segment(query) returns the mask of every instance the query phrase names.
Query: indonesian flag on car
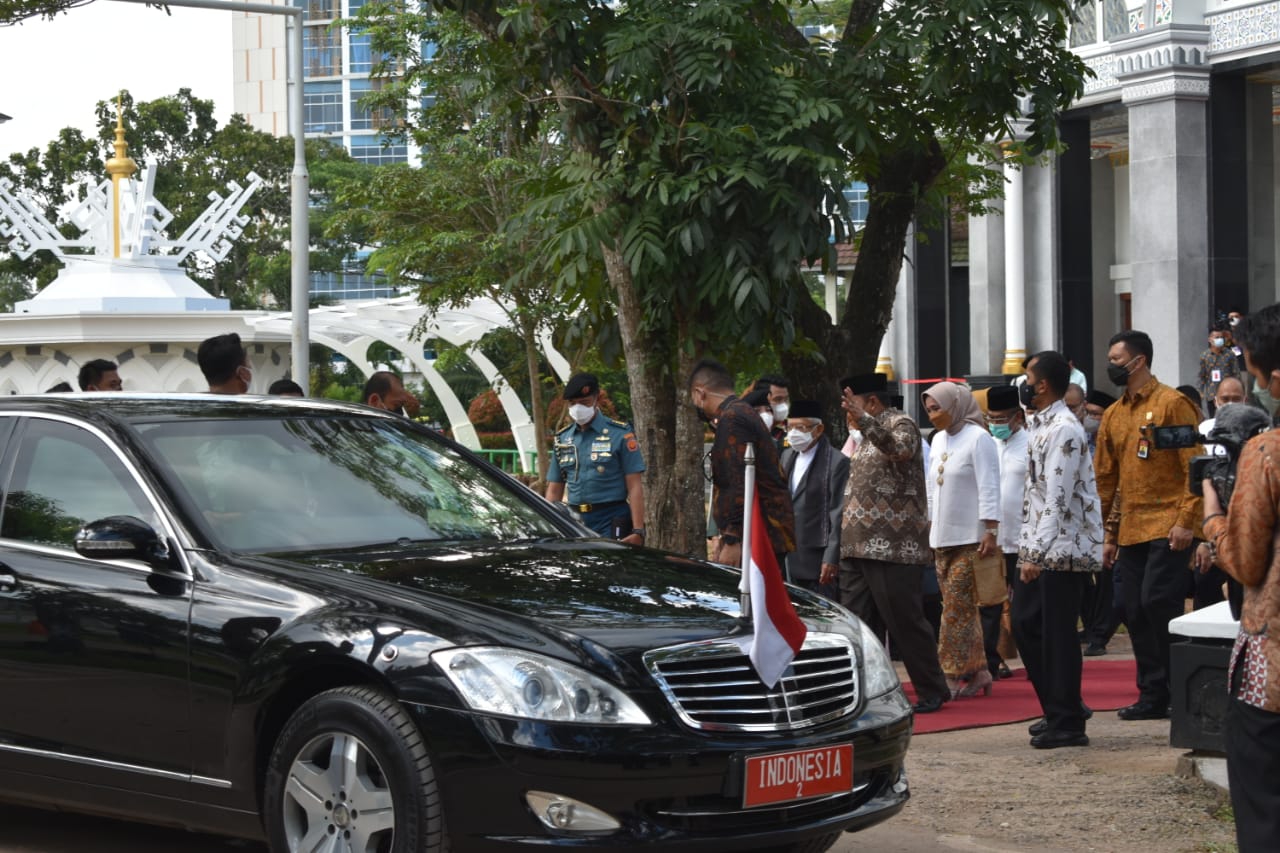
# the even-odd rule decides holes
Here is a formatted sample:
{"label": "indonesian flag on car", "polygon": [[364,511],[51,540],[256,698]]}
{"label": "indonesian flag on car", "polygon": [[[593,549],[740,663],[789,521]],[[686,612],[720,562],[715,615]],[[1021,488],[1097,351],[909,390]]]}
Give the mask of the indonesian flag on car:
{"label": "indonesian flag on car", "polygon": [[749,655],[759,677],[766,686],[773,688],[802,646],[808,629],[798,616],[786,590],[758,499],[752,503],[749,584],[754,632]]}

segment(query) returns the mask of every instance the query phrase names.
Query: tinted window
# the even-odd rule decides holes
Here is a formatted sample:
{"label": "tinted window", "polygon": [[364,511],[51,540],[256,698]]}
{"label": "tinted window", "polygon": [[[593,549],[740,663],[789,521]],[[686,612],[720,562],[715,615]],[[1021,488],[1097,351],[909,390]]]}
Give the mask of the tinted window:
{"label": "tinted window", "polygon": [[3,537],[36,543],[71,548],[77,531],[84,523],[115,515],[129,515],[141,518],[154,526],[158,523],[149,504],[132,476],[110,449],[94,435],[76,426],[57,421],[31,420],[27,427],[18,448],[13,472],[5,498],[0,533]]}
{"label": "tinted window", "polygon": [[524,499],[464,457],[415,430],[391,421],[354,418],[255,419],[184,421],[139,425],[139,433],[161,468],[204,521],[211,536],[228,550],[262,552],[343,548],[395,542],[505,540],[557,535],[559,531]]}

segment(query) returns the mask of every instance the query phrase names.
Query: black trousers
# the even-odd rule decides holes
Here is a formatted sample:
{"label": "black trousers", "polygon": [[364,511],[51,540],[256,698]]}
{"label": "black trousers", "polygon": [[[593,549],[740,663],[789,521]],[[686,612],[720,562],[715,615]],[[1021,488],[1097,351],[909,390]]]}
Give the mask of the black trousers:
{"label": "black trousers", "polygon": [[1114,569],[1104,569],[1093,575],[1092,593],[1086,595],[1090,605],[1081,611],[1088,616],[1082,620],[1089,645],[1106,647],[1118,628],[1124,621],[1124,605],[1121,595],[1117,594],[1117,582]]}
{"label": "black trousers", "polygon": [[1280,714],[1268,712],[1232,698],[1228,707],[1224,730],[1230,796],[1235,817],[1239,853],[1273,853],[1280,844]]}
{"label": "black trousers", "polygon": [[1090,581],[1089,574],[1081,572],[1042,571],[1036,580],[1027,583],[1017,580],[1011,610],[1012,626],[1021,657],[1041,705],[1046,721],[1051,729],[1082,733],[1085,729],[1081,696],[1082,655],[1076,627],[1085,588]]}
{"label": "black trousers", "polygon": [[1168,623],[1185,612],[1186,573],[1191,554],[1189,550],[1172,551],[1166,538],[1120,548],[1114,570],[1119,573],[1126,621],[1132,642],[1137,669],[1138,700],[1166,706],[1170,700],[1169,674],[1170,660],[1170,637]]}
{"label": "black trousers", "polygon": [[860,618],[866,613],[879,615],[893,639],[919,700],[950,698],[950,692],[939,662],[935,637],[923,613],[921,590],[921,572],[919,566],[890,563],[884,561],[846,558],[841,560],[839,576],[841,604]]}

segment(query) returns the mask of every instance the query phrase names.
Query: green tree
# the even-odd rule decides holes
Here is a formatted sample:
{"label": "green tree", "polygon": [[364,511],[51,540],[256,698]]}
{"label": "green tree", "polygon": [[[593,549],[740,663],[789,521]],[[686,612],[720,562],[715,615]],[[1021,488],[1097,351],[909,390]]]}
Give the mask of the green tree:
{"label": "green tree", "polygon": [[[576,309],[573,295],[553,292],[554,275],[528,263],[550,231],[545,221],[527,221],[517,227],[518,216],[536,198],[546,193],[549,176],[554,176],[562,149],[548,141],[548,134],[530,134],[522,122],[491,111],[492,84],[476,85],[506,46],[485,44],[452,16],[405,12],[396,4],[369,3],[349,25],[370,35],[375,53],[385,58],[374,73],[381,83],[366,103],[375,116],[398,115],[398,133],[406,135],[422,150],[422,167],[387,166],[365,181],[347,181],[338,199],[344,212],[333,220],[335,229],[354,229],[366,234],[374,249],[368,268],[386,273],[393,282],[414,284],[421,303],[431,309],[463,306],[486,296],[502,306],[521,342],[526,381],[512,386],[526,395],[535,425],[539,481],[545,480],[549,457],[544,391],[546,371],[539,340],[557,318]],[[421,63],[423,42],[437,46],[431,63]],[[419,88],[432,94],[426,104],[410,97]],[[423,104],[406,111],[406,103]]]}
{"label": "green tree", "polygon": [[[15,24],[33,18],[41,18],[52,19],[79,6],[85,5],[92,0],[0,0],[0,26]],[[146,6],[167,12],[167,8],[161,3],[147,3]]]}
{"label": "green tree", "polygon": [[[965,209],[1000,191],[990,141],[1008,138],[1024,111],[1030,123],[1025,151],[1032,154],[1057,144],[1056,114],[1080,93],[1086,68],[1064,45],[1072,0],[858,0],[820,4],[782,0],[647,0],[643,3],[601,3],[589,0],[429,0],[429,9],[465,21],[470,37],[441,43],[442,55],[456,51],[470,58],[447,84],[469,92],[508,141],[553,140],[564,149],[551,180],[507,227],[526,235],[551,226],[535,266],[554,277],[560,294],[581,297],[601,322],[612,307],[624,354],[638,430],[647,437],[647,516],[661,545],[696,552],[701,545],[702,509],[699,459],[702,427],[683,400],[682,381],[697,358],[708,353],[742,366],[776,345],[803,395],[825,400],[834,413],[836,377],[871,369],[890,314],[908,228],[916,215],[944,210],[948,196]],[[869,210],[847,303],[836,324],[816,305],[799,273],[800,262],[825,259],[829,238],[849,233],[841,190],[856,178],[868,183]],[[378,44],[406,86],[430,75],[420,50],[429,16],[413,8],[399,17],[398,35]],[[804,38],[796,28],[795,12],[836,23],[831,38]],[[438,125],[466,129],[473,111],[438,114]]]}
{"label": "green tree", "polygon": [[[97,104],[97,139],[87,139],[75,128],[66,128],[44,148],[11,154],[7,163],[0,163],[0,178],[10,179],[16,190],[32,198],[51,222],[65,204],[84,198],[85,186],[105,180],[104,161],[110,154],[118,116],[122,117],[130,155],[139,165],[156,167],[155,196],[175,216],[166,232],[178,237],[209,204],[209,193],[226,194],[229,182],[243,183],[251,170],[264,179],[264,185],[241,213],[250,220],[224,260],[215,263],[195,252],[184,261],[187,272],[215,295],[230,299],[233,308],[290,307],[289,184],[293,160],[292,142],[252,129],[239,114],[220,127],[213,115],[213,103],[183,88],[176,94],[136,104],[127,91]],[[340,271],[361,234],[331,230],[333,192],[340,181],[358,181],[372,168],[352,160],[341,147],[319,140],[306,141],[311,185],[311,268],[316,271]],[[38,252],[25,262],[0,249],[0,272],[22,276],[39,289],[52,281],[60,267],[49,252]],[[69,237],[77,231],[69,224],[62,229]]]}

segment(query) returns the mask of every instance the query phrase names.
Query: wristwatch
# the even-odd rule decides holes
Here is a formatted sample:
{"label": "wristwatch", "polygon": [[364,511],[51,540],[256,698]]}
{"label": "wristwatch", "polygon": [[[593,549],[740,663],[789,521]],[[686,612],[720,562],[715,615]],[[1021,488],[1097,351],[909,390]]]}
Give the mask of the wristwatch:
{"label": "wristwatch", "polygon": [[629,535],[639,535],[643,541],[646,538],[645,533],[645,528],[642,526],[638,527],[634,527]]}

